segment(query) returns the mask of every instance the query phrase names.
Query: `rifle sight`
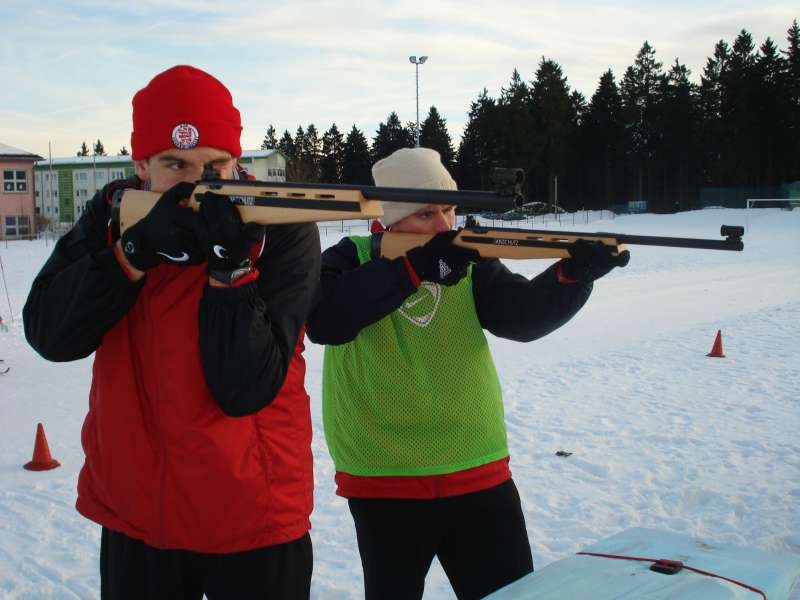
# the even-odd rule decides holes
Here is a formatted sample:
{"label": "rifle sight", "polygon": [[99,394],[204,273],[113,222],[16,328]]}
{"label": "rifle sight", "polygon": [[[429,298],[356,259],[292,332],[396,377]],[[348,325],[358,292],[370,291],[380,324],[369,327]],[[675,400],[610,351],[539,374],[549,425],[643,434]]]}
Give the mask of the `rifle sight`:
{"label": "rifle sight", "polygon": [[490,178],[496,192],[500,195],[512,197],[516,207],[521,207],[524,203],[524,197],[522,188],[525,180],[525,173],[523,169],[519,168],[505,168],[495,167],[491,173]]}
{"label": "rifle sight", "polygon": [[733,241],[735,242],[740,241],[744,233],[744,227],[740,226],[732,226],[722,225],[720,231],[720,235],[725,236],[728,241]]}

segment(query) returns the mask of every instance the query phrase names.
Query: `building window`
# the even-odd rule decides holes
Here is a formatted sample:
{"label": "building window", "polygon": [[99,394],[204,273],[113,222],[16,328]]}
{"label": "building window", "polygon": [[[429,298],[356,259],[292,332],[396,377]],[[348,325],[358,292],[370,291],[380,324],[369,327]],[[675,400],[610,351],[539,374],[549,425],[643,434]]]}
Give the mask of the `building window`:
{"label": "building window", "polygon": [[5,216],[5,232],[6,236],[22,236],[30,234],[30,219],[28,215],[22,215],[18,216]]}
{"label": "building window", "polygon": [[27,175],[25,171],[15,170],[3,170],[3,192],[27,192]]}

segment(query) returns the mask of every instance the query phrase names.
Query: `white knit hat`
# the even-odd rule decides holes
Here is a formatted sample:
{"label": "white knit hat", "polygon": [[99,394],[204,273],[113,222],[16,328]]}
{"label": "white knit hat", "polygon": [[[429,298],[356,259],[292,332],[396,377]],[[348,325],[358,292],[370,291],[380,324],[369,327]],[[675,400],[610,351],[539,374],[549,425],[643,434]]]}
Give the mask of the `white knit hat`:
{"label": "white knit hat", "polygon": [[[445,190],[457,190],[456,183],[442,163],[440,155],[437,151],[427,148],[417,147],[415,148],[402,148],[375,163],[372,168],[372,175],[376,186],[387,187],[397,187]],[[420,210],[424,205],[417,203],[391,202],[382,202],[384,214],[380,221],[387,227]]]}

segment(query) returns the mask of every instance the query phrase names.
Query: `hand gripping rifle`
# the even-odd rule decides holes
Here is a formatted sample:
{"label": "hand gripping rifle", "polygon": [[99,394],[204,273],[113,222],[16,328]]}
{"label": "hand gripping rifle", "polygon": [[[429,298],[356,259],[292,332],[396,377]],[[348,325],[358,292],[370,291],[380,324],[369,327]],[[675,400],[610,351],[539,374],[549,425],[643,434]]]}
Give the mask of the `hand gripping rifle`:
{"label": "hand gripping rifle", "polygon": [[[407,202],[411,203],[455,205],[471,211],[492,210],[506,211],[522,205],[523,198],[521,191],[524,173],[521,169],[496,169],[493,178],[495,191],[457,191],[332,184],[291,183],[216,179],[216,173],[207,170],[197,184],[187,205],[197,211],[205,191],[226,196],[235,204],[244,222],[254,222],[265,225],[339,220],[371,219],[383,216],[380,201]],[[160,198],[160,193],[126,189],[112,208],[112,222],[119,225],[120,234],[147,214]]]}

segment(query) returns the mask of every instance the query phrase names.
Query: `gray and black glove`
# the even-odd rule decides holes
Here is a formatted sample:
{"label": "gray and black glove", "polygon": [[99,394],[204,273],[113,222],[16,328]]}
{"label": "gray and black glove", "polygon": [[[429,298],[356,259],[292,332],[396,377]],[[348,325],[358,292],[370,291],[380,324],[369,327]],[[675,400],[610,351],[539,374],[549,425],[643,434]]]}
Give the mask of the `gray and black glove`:
{"label": "gray and black glove", "polygon": [[406,254],[409,262],[420,280],[438,283],[448,286],[454,285],[466,276],[469,264],[480,259],[479,253],[473,249],[454,245],[452,241],[459,232],[458,229],[437,233],[426,243],[422,246],[411,249]]}
{"label": "gray and black glove", "polygon": [[561,265],[562,273],[568,278],[582,282],[591,282],[602,277],[616,267],[623,267],[628,264],[630,256],[629,251],[625,250],[616,255],[612,254],[613,248],[597,240],[593,241],[579,239],[569,247],[570,258],[563,259]]}
{"label": "gray and black glove", "polygon": [[195,234],[200,218],[192,209],[178,205],[181,201],[190,198],[196,184],[181,182],[164,192],[154,206],[146,216],[127,229],[121,236],[121,246],[125,256],[132,266],[141,271],[145,271],[161,263],[181,265],[194,265],[202,263],[206,258]]}
{"label": "gray and black glove", "polygon": [[227,196],[208,192],[199,196],[202,227],[201,237],[203,242],[210,277],[222,283],[230,284],[251,272],[253,268],[250,252],[253,245],[263,240],[266,232],[266,226],[255,223],[243,223],[238,211]]}

